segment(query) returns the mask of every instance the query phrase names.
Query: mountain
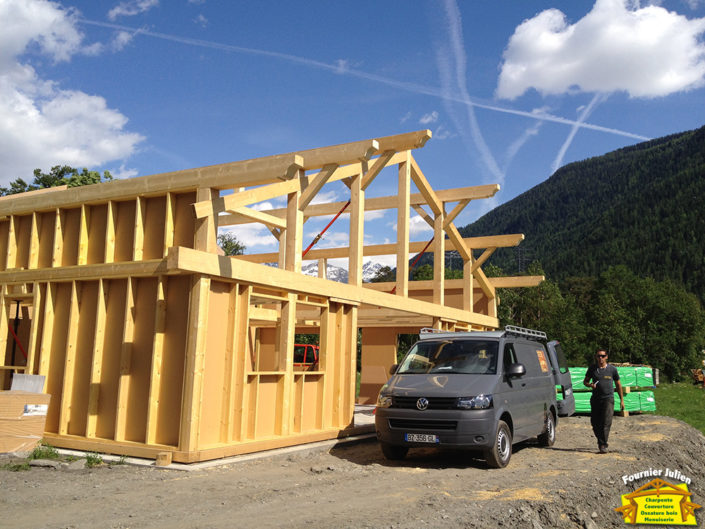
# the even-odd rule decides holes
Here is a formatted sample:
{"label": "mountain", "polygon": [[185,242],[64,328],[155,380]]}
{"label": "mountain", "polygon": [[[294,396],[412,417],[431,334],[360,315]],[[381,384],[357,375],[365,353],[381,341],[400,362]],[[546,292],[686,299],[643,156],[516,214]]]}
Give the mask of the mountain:
{"label": "mountain", "polygon": [[705,127],[653,140],[563,167],[542,183],[493,210],[460,231],[464,237],[492,234],[524,233],[526,237],[518,249],[497,250],[491,261],[509,273],[517,273],[517,260],[522,264],[538,259],[551,279],[560,279],[572,276],[595,276],[613,265],[624,264],[638,275],[677,281],[705,300]]}
{"label": "mountain", "polygon": [[[346,269],[328,264],[327,267],[327,278],[331,280],[340,282],[347,283],[348,279],[348,272]],[[369,282],[383,266],[379,263],[371,261],[367,261],[363,263],[362,273],[363,275],[363,282]],[[317,277],[318,275],[318,262],[314,261],[302,266],[302,273],[306,275]]]}

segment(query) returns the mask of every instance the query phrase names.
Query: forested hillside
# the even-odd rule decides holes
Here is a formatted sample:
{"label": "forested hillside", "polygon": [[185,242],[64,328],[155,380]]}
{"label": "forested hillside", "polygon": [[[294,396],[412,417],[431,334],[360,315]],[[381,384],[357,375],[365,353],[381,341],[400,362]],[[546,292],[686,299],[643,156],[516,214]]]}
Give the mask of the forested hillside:
{"label": "forested hillside", "polygon": [[[557,281],[573,276],[597,276],[612,266],[622,264],[639,276],[658,280],[672,279],[703,300],[705,296],[705,127],[699,129],[654,140],[563,167],[546,181],[490,212],[472,224],[460,229],[463,236],[516,233],[524,233],[526,238],[521,246],[525,263],[537,259],[549,277]],[[509,273],[517,273],[516,249],[497,251],[491,262]]]}

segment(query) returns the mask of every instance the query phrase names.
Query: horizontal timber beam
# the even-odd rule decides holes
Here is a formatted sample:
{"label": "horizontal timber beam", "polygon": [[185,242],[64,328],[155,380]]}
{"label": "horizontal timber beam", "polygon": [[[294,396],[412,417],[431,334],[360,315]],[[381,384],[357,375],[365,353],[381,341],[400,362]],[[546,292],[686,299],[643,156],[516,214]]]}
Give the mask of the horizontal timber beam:
{"label": "horizontal timber beam", "polygon": [[387,308],[409,313],[449,319],[456,321],[497,327],[496,318],[387,293],[307,276],[297,273],[247,262],[226,256],[220,256],[182,247],[170,247],[168,254],[168,270],[172,272],[186,272],[199,273],[254,284],[264,284],[274,288],[281,288],[291,292],[304,293],[328,297],[331,292],[335,292],[336,299],[346,303],[358,303]]}
{"label": "horizontal timber beam", "polygon": [[[497,184],[493,184],[436,191],[436,195],[442,203],[490,198],[496,194],[501,187]],[[310,217],[334,215],[346,204],[342,201],[323,204],[311,204],[304,211],[305,217]],[[396,196],[388,196],[384,197],[365,197],[365,211],[392,209],[396,208]],[[225,226],[251,222],[236,215],[220,215],[219,220],[219,226]],[[410,205],[417,206],[426,204],[426,200],[421,193],[412,193],[410,197]],[[286,213],[286,208],[268,210],[262,210],[272,215],[284,217]],[[387,165],[398,163],[395,156]]]}
{"label": "horizontal timber beam", "polygon": [[174,274],[179,270],[167,270],[167,259],[155,259],[143,261],[68,266],[56,268],[30,269],[17,269],[0,272],[0,283],[4,284],[38,282],[83,280],[94,280],[105,278],[156,276],[169,273]]}
{"label": "horizontal timber beam", "polygon": [[[485,236],[461,239],[469,250],[493,247],[510,247],[517,246],[524,238],[524,234],[511,234],[509,235]],[[348,257],[349,247],[310,250],[306,255],[306,260],[314,260],[322,258],[343,258]],[[396,244],[382,244],[378,245],[363,246],[363,255],[368,256],[391,255],[396,254]],[[235,259],[258,263],[267,263],[276,262],[278,258],[278,253],[237,255]],[[409,253],[421,252],[428,242],[418,241],[409,243]]]}
{"label": "horizontal timber beam", "polygon": [[38,196],[23,194],[16,195],[10,200],[0,201],[0,217],[16,214],[53,210],[59,208],[78,207],[83,204],[92,204],[105,203],[111,200],[123,200],[140,196],[156,196],[167,192],[192,191],[198,188],[209,188],[226,189],[278,182],[288,174],[292,166],[302,164],[304,160],[294,155],[258,159],[146,176],[70,188]]}

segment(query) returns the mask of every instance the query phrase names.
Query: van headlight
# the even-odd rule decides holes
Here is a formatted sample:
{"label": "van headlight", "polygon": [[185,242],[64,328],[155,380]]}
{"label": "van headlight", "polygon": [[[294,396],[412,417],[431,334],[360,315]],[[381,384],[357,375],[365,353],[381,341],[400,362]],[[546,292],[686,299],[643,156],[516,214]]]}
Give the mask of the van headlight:
{"label": "van headlight", "polygon": [[378,398],[376,406],[380,408],[388,408],[392,406],[392,397],[391,395],[381,394],[381,392]]}
{"label": "van headlight", "polygon": [[492,395],[488,395],[480,394],[480,395],[468,397],[462,397],[458,398],[457,403],[457,408],[462,409],[486,409],[491,408],[493,404]]}

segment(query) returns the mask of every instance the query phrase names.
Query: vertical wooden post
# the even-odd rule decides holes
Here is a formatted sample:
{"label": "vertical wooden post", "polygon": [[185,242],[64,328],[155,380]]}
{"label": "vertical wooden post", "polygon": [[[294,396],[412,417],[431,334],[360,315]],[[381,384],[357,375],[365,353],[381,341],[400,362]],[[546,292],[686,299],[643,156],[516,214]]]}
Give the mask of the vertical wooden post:
{"label": "vertical wooden post", "polygon": [[[196,220],[195,231],[194,249],[211,253],[217,253],[217,219],[214,218],[214,215],[210,215]],[[203,188],[197,189],[197,201],[203,201],[212,200],[218,197],[219,193],[217,189]]]}
{"label": "vertical wooden post", "polygon": [[[287,199],[287,216],[286,214],[287,227],[284,234],[285,238],[285,251],[284,268],[290,271],[301,272],[302,249],[303,229],[303,213],[299,208],[299,201],[301,197],[301,192],[298,191],[288,194]],[[299,171],[299,177],[303,177],[303,171]]]}
{"label": "vertical wooden post", "polygon": [[433,303],[439,305],[444,305],[445,273],[445,234],[444,229],[445,213],[443,210],[435,216],[434,223],[434,241],[433,245],[434,251],[434,269],[433,292]]}
{"label": "vertical wooden post", "polygon": [[157,288],[157,299],[154,318],[155,317],[152,360],[150,375],[148,405],[146,427],[146,444],[156,444],[157,432],[157,424],[159,400],[161,391],[161,377],[164,349],[166,322],[166,298],[167,278],[163,275],[159,277]]}
{"label": "vertical wooden post", "polygon": [[193,275],[191,288],[186,350],[179,448],[185,451],[194,451],[198,449],[200,436],[200,421],[206,346],[206,329],[208,318],[210,287],[210,278]]}
{"label": "vertical wooden post", "polygon": [[327,279],[327,258],[322,258],[318,259],[318,277],[320,278]]}
{"label": "vertical wooden post", "polygon": [[399,296],[408,297],[409,251],[409,227],[410,193],[411,163],[409,157],[409,153],[407,150],[405,160],[399,164],[398,189],[397,214],[397,223],[396,288],[395,293]]}
{"label": "vertical wooden post", "polygon": [[474,286],[474,277],[472,273],[473,264],[472,259],[468,259],[463,262],[463,310],[473,312],[474,310],[474,294],[473,290]]}
{"label": "vertical wooden post", "polygon": [[115,202],[109,201],[107,205],[106,230],[105,237],[105,252],[104,263],[113,263],[115,260],[116,225],[117,210],[118,206]]}
{"label": "vertical wooden post", "polygon": [[280,435],[288,435],[293,427],[293,418],[294,386],[293,355],[295,335],[296,311],[296,294],[287,293],[287,301],[281,302],[281,314],[278,331],[279,363],[278,370],[284,371],[283,390],[283,400],[280,411],[281,427]]}
{"label": "vertical wooden post", "polygon": [[7,248],[7,261],[6,268],[9,270],[17,267],[17,240],[19,228],[19,220],[15,215],[11,215],[9,219],[8,239]]}
{"label": "vertical wooden post", "polygon": [[246,395],[248,367],[250,360],[248,348],[249,320],[249,309],[252,286],[236,284],[234,290],[232,326],[232,354],[233,364],[231,376],[229,400],[228,405],[230,430],[227,435],[228,440],[242,440],[246,433],[246,420],[248,412],[246,399]]}
{"label": "vertical wooden post", "polygon": [[63,222],[64,214],[60,208],[56,209],[54,232],[54,242],[52,258],[52,267],[61,267],[63,260]]}
{"label": "vertical wooden post", "polygon": [[127,408],[130,389],[131,377],[130,377],[135,325],[135,299],[132,278],[128,278],[127,282],[123,337],[122,342],[120,360],[117,405],[116,413],[115,436],[115,441],[122,441],[126,439],[127,419]]}
{"label": "vertical wooden post", "polygon": [[90,218],[90,209],[86,204],[82,204],[80,213],[78,241],[78,248],[77,265],[85,265],[88,261],[88,233]]}
{"label": "vertical wooden post", "polygon": [[146,199],[142,197],[137,197],[135,207],[134,237],[133,240],[133,252],[132,261],[140,261],[143,259],[144,251],[144,242],[145,228],[144,224],[146,203]]}
{"label": "vertical wooden post", "polygon": [[28,359],[27,360],[27,374],[34,374],[36,358],[37,341],[39,337],[39,325],[41,304],[43,299],[42,292],[42,287],[39,282],[35,282],[33,285],[32,315],[29,338],[27,348]]}
{"label": "vertical wooden post", "polygon": [[91,373],[90,378],[89,400],[87,408],[86,436],[89,438],[95,438],[96,434],[100,394],[100,388],[102,381],[102,366],[104,357],[106,314],[107,316],[108,282],[102,278],[98,283],[98,295],[97,299],[95,332],[93,344]]}
{"label": "vertical wooden post", "polygon": [[165,206],[166,208],[164,228],[164,247],[163,256],[167,256],[168,249],[174,245],[174,217],[175,201],[174,196],[170,191],[166,195],[166,202]]}
{"label": "vertical wooden post", "polygon": [[364,236],[364,191],[361,186],[362,182],[362,175],[358,174],[353,177],[351,182],[350,229],[349,257],[348,261],[349,273],[348,283],[360,287],[362,283],[363,250]]}
{"label": "vertical wooden post", "polygon": [[54,329],[55,314],[54,307],[56,302],[57,288],[55,283],[47,283],[46,288],[46,293],[44,306],[43,325],[42,338],[40,348],[40,352],[39,375],[45,375],[45,389],[47,384],[49,372],[52,341]]}
{"label": "vertical wooden post", "polygon": [[78,334],[79,318],[79,307],[80,303],[79,299],[81,286],[75,280],[71,284],[71,291],[68,326],[69,326],[65,345],[66,351],[64,370],[63,386],[61,398],[58,433],[65,436],[68,432],[72,405],[73,395],[75,387],[74,381],[76,366],[76,350]]}
{"label": "vertical wooden post", "polygon": [[30,247],[28,265],[28,269],[34,269],[38,268],[39,256],[39,233],[41,217],[37,212],[33,212],[32,216],[30,240]]}

